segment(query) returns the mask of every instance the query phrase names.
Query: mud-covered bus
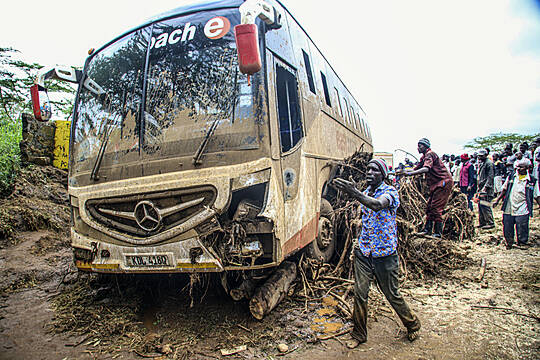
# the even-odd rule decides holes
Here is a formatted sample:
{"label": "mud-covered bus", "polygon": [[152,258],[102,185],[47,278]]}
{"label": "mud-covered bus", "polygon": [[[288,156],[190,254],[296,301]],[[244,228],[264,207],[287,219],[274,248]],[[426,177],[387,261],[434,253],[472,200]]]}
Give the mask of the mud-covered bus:
{"label": "mud-covered bus", "polygon": [[[78,82],[71,130],[69,172],[69,194],[72,216],[71,236],[76,266],[85,271],[123,273],[216,272],[272,268],[303,248],[309,255],[328,261],[336,246],[330,204],[323,198],[335,163],[359,149],[372,153],[371,135],[365,112],[301,26],[280,2],[275,0],[257,1],[222,0],[182,7],[158,16],[118,37],[89,55],[82,71],[56,70],[56,75]],[[233,28],[250,20],[256,25],[256,43],[261,69],[248,76],[240,71],[242,59]]]}

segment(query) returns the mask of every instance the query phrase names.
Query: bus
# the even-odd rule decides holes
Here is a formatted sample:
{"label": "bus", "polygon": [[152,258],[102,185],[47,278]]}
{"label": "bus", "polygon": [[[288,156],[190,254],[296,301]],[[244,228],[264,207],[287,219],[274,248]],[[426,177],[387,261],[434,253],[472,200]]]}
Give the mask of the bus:
{"label": "bus", "polygon": [[[325,198],[326,189],[336,163],[358,151],[373,152],[372,141],[366,113],[301,26],[281,2],[274,0],[220,0],[181,7],[158,16],[123,34],[90,54],[81,70],[56,69],[56,76],[78,83],[71,128],[69,160],[69,198],[72,216],[71,237],[75,263],[80,270],[104,273],[148,273],[256,271],[273,268],[303,248],[309,256],[329,261],[336,247],[331,206]],[[261,68],[246,75],[241,70],[241,59],[234,28],[252,20]],[[36,100],[44,89],[41,83],[36,91]],[[40,105],[33,104],[39,115]]]}

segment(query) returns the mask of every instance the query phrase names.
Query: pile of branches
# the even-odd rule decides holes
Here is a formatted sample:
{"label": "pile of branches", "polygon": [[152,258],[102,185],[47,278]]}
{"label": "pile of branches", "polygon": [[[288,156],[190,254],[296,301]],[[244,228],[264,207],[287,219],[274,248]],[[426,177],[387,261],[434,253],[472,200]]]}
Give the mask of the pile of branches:
{"label": "pile of branches", "polygon": [[[423,227],[425,220],[425,212],[428,194],[426,185],[421,177],[401,178],[395,185],[398,189],[401,204],[397,213],[398,235],[398,250],[404,277],[421,278],[427,275],[439,275],[447,271],[464,266],[468,261],[467,255],[456,243],[464,239],[471,239],[474,235],[474,215],[467,207],[467,198],[455,187],[443,214],[443,237],[440,239],[429,236],[423,236],[418,233]],[[349,256],[361,230],[361,220],[360,203],[346,194],[338,192],[332,195],[330,201],[334,209],[336,229],[341,247],[341,253],[334,273],[349,279],[352,265]],[[365,178],[367,165],[371,159],[371,153],[358,152],[338,165],[335,177],[342,178],[356,183],[359,189],[364,190],[367,186]]]}
{"label": "pile of branches", "polygon": [[[417,233],[424,227],[428,190],[422,177],[409,177],[400,179],[394,186],[398,189],[400,204],[397,213],[398,239],[398,252],[400,259],[401,279],[416,279],[428,276],[442,275],[451,270],[461,268],[471,262],[466,253],[459,245],[459,241],[474,237],[474,215],[467,207],[467,199],[458,189],[454,189],[443,214],[444,225],[442,239]],[[360,203],[347,194],[337,191],[329,191],[326,195],[334,209],[335,228],[338,239],[338,258],[334,264],[324,264],[317,260],[302,257],[298,265],[300,286],[297,290],[299,296],[304,299],[307,312],[308,301],[332,297],[338,302],[337,307],[345,317],[351,318],[353,310],[353,287],[354,283],[352,253],[362,229]],[[372,157],[370,153],[358,152],[339,164],[334,177],[355,182],[361,191],[368,187],[365,179],[368,164]],[[375,286],[369,295],[371,304],[368,316],[372,317],[383,316],[392,316],[392,311],[382,301],[383,294]],[[348,330],[331,336],[336,336]]]}

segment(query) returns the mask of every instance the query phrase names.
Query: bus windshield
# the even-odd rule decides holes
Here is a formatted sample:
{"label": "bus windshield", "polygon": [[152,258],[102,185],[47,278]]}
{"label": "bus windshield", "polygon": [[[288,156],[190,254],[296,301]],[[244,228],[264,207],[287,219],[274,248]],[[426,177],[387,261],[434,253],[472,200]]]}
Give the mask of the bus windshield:
{"label": "bus windshield", "polygon": [[252,86],[248,85],[247,77],[239,73],[233,30],[234,25],[239,23],[238,10],[221,10],[210,13],[202,12],[166,20],[132,32],[104,48],[90,59],[85,70],[87,76],[92,79],[104,90],[104,94],[96,94],[84,88],[81,89],[74,119],[75,125],[73,141],[72,170],[74,174],[91,171],[99,158],[102,169],[118,164],[140,161],[191,155],[195,154],[213,125],[215,129],[205,148],[205,154],[220,151],[258,149],[258,121],[254,107],[257,101],[258,75],[254,76]]}

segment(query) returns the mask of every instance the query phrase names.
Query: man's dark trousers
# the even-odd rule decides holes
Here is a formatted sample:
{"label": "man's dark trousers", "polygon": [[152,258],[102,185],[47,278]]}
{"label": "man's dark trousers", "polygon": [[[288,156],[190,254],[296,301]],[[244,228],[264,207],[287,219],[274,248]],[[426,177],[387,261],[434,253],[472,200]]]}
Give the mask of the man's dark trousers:
{"label": "man's dark trousers", "polygon": [[353,318],[354,326],[351,336],[361,342],[367,341],[367,329],[368,295],[371,282],[376,280],[379,287],[389,302],[400,318],[405,327],[410,331],[416,331],[420,329],[420,323],[416,315],[412,312],[400,293],[398,287],[398,282],[399,262],[397,254],[376,258],[364,256],[359,249],[354,249],[354,265],[355,275],[354,292],[355,294]]}
{"label": "man's dark trousers", "polygon": [[517,236],[517,244],[527,244],[529,235],[529,214],[520,216],[514,216],[507,214],[503,214],[503,233],[507,244],[511,246],[514,242],[514,227],[516,228]]}
{"label": "man's dark trousers", "polygon": [[[479,212],[479,225],[480,227],[485,226],[494,226],[494,220],[492,211],[492,207],[483,205],[482,206],[479,202],[478,206]],[[493,198],[494,197],[487,195],[482,196],[484,197],[480,197],[480,200],[485,200],[483,201],[491,202]]]}

